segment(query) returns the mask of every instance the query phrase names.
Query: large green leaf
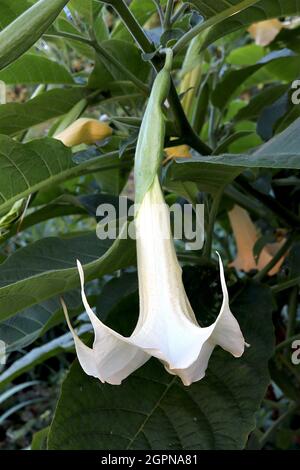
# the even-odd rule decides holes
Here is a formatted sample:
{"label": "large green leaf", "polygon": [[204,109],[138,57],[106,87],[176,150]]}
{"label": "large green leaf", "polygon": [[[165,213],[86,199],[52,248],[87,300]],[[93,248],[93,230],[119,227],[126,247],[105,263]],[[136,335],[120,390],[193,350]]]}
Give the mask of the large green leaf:
{"label": "large green leaf", "polygon": [[224,13],[224,16],[230,16],[239,11],[248,7],[253,4],[258,3],[258,0],[217,0],[219,1],[213,0],[183,0],[187,3],[190,3],[194,5],[206,19],[213,17],[220,14],[220,13]]}
{"label": "large green leaf", "polygon": [[178,379],[166,373],[157,360],[152,360],[132,375],[120,386],[107,385],[85,375],[76,361],[62,387],[62,391],[48,438],[48,448],[52,450],[95,449],[93,450],[156,449],[240,449],[245,447],[248,436],[255,426],[255,414],[259,407],[269,381],[268,362],[273,350],[272,298],[267,288],[253,284],[246,287],[233,303],[232,308],[240,322],[243,331],[251,346],[240,359],[235,359],[221,349],[214,352],[205,378],[189,387],[184,387]]}
{"label": "large green leaf", "polygon": [[[290,61],[294,61],[298,64],[300,58],[294,57],[294,53],[288,50],[284,49],[283,50],[271,52],[256,64],[236,70],[229,70],[219,82],[214,90],[212,94],[212,101],[215,106],[222,108],[229,102],[234,92],[240,89],[241,85],[250,77],[263,68],[267,68],[271,64],[277,63],[282,68],[289,66]],[[223,93],[225,89],[227,93]]]}
{"label": "large green leaf", "polygon": [[[181,160],[177,160],[169,165],[166,170],[164,183],[168,189],[178,191],[183,197],[184,194],[178,183],[182,181],[194,182],[198,184],[199,190],[215,194],[224,189],[229,184],[240,174],[241,170],[240,168],[227,167],[226,165],[212,165],[203,161],[200,166],[198,162],[198,157],[194,157],[185,161]],[[186,165],[189,161],[190,166]]]}
{"label": "large green leaf", "polygon": [[0,136],[0,214],[7,210],[18,200],[34,192],[53,184],[57,184],[84,173],[88,167],[95,165],[98,171],[101,169],[116,167],[123,164],[116,152],[109,153],[105,155],[101,155],[78,164],[74,163],[71,150],[58,141],[50,138],[37,139],[25,144],[19,143],[7,136]]}
{"label": "large green leaf", "polygon": [[86,97],[87,93],[86,89],[77,87],[79,88],[61,89],[54,89],[41,94],[32,99],[31,99],[24,103],[10,103],[0,105],[0,133],[3,134],[12,135],[53,118],[55,118],[64,114],[71,110],[82,98]]}
{"label": "large green leaf", "polygon": [[[54,324],[62,318],[62,307],[59,298],[57,297],[45,301],[40,304],[34,305],[26,309],[5,321],[0,323],[0,339],[5,342],[7,353],[26,347],[37,339],[41,335],[48,330],[48,327]],[[78,291],[73,291],[64,295],[65,302],[68,304],[68,308],[70,312],[74,311],[79,313],[82,309],[82,302],[81,297]]]}
{"label": "large green leaf", "polygon": [[69,8],[72,14],[76,13],[84,19],[89,22],[91,22],[93,17],[93,4],[99,5],[99,2],[94,0],[84,0],[86,1],[78,0],[71,0],[68,4],[68,8]]}
{"label": "large green leaf", "polygon": [[68,0],[51,0],[51,3],[47,0],[38,0],[29,8],[4,28],[0,33],[0,69],[4,68],[13,62],[32,47],[35,43],[50,26],[68,2]]}
{"label": "large green leaf", "polygon": [[10,23],[17,17],[20,15],[32,5],[28,0],[1,0],[0,5],[0,30],[7,26]]}
{"label": "large green leaf", "polygon": [[27,53],[0,72],[0,80],[4,81],[7,84],[72,84],[74,81],[71,75],[66,68],[57,62],[51,60],[46,57],[37,54]]}
{"label": "large green leaf", "polygon": [[248,105],[240,109],[234,117],[235,121],[244,120],[253,120],[257,119],[260,114],[265,107],[269,106],[279,99],[283,95],[288,91],[290,85],[283,84],[279,84],[271,87],[267,87],[259,92],[253,96]]}
{"label": "large green leaf", "polygon": [[[59,297],[55,297],[25,309],[7,320],[0,323],[0,337],[6,344],[6,350],[8,353],[27,346],[43,335],[51,328],[59,324],[64,318],[61,303]],[[73,210],[72,214],[84,207],[83,214],[89,212],[92,217],[95,217],[97,207],[101,204],[112,204],[116,209],[117,218],[119,216],[118,212],[119,206],[119,198],[104,194],[95,194],[77,198],[70,196],[63,196],[57,199],[55,203],[51,203],[27,216],[22,223],[22,231],[33,224],[52,217],[60,217],[66,214],[61,209]],[[79,291],[75,290],[64,294],[64,299],[68,306],[69,315],[72,316],[81,312],[83,307],[81,297]],[[108,310],[109,296],[109,292],[104,288],[100,301],[102,314],[104,314],[103,307],[103,294],[107,292],[104,301]],[[116,289],[120,295],[124,288],[123,283],[121,287]],[[94,297],[89,296],[89,301],[92,306],[94,303]],[[113,299],[116,300],[116,292],[112,292]],[[67,201],[71,204],[72,200],[74,205],[66,205]],[[116,279],[116,281],[123,279],[124,276]]]}
{"label": "large green leaf", "polygon": [[167,176],[172,180],[183,180],[200,182],[205,181],[206,172],[208,172],[208,185],[210,179],[219,178],[219,184],[222,184],[222,173],[224,178],[231,172],[234,178],[245,168],[277,168],[300,169],[300,117],[294,123],[281,133],[278,134],[252,154],[227,154],[216,156],[199,156],[184,160],[178,160],[169,166]]}
{"label": "large green leaf", "polygon": [[31,449],[29,450],[47,450],[47,439],[49,428],[50,427],[47,427],[39,431],[34,434],[33,439],[31,445]]}
{"label": "large green leaf", "polygon": [[[150,71],[149,64],[141,58],[140,52],[136,46],[117,39],[102,41],[101,46],[121,64],[138,78],[144,82],[146,82]],[[96,60],[95,67],[89,79],[89,87],[93,88],[97,88],[101,90],[110,90],[114,81],[122,81],[127,78],[124,73],[119,71],[115,66],[108,61],[104,59],[101,55],[97,55]]]}
{"label": "large green leaf", "polygon": [[258,3],[258,0],[218,0],[217,2],[214,0],[185,0],[186,3],[192,3],[204,17],[206,21],[200,22],[178,40],[173,49],[175,53],[179,52],[183,48],[188,45],[191,40],[195,37],[197,33],[201,34],[213,26],[218,24],[227,18],[233,16],[237,13],[242,11],[249,7]]}
{"label": "large green leaf", "polygon": [[300,5],[298,0],[261,0],[254,5],[236,14],[232,17],[227,18],[217,25],[212,28],[208,33],[202,46],[203,49],[218,39],[241,28],[249,26],[252,23],[278,17],[297,15],[300,13]]}
{"label": "large green leaf", "polygon": [[80,260],[84,266],[87,280],[93,279],[127,266],[135,262],[135,242],[130,239],[117,239],[112,244],[112,240],[99,240],[94,233],[80,237],[74,237],[69,239],[49,238],[43,239],[15,252],[0,265],[0,320],[4,320],[21,311],[31,306],[62,293],[67,292],[79,286],[79,281],[76,263],[76,259]]}
{"label": "large green leaf", "polygon": [[[21,375],[37,366],[39,364],[43,363],[52,357],[54,357],[64,352],[72,351],[74,348],[74,344],[71,332],[69,332],[33,349],[20,358],[16,360],[6,369],[0,374],[0,388],[11,382]],[[90,325],[83,324],[77,331],[79,336],[90,330]]]}

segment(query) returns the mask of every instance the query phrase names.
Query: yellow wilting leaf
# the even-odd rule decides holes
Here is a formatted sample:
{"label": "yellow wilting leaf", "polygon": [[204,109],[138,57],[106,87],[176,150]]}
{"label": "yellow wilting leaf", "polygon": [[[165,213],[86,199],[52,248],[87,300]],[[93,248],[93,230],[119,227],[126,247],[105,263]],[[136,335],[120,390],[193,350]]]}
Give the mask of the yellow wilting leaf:
{"label": "yellow wilting leaf", "polygon": [[248,30],[250,34],[255,41],[256,44],[262,46],[267,46],[273,41],[283,28],[285,26],[277,19],[268,20],[259,22],[258,23],[254,23],[250,26]]}
{"label": "yellow wilting leaf", "polygon": [[166,156],[165,160],[164,160],[163,164],[165,164],[171,160],[177,158],[191,158],[192,156],[190,152],[190,149],[188,145],[178,145],[180,146],[169,147],[164,149]]}
{"label": "yellow wilting leaf", "polygon": [[74,122],[63,131],[56,135],[55,134],[55,139],[60,140],[64,145],[68,147],[72,147],[77,145],[84,144],[89,145],[102,140],[112,135],[112,128],[106,123],[101,122],[95,119],[85,118],[80,118]]}
{"label": "yellow wilting leaf", "polygon": [[[235,239],[237,250],[237,255],[235,259],[230,265],[238,270],[246,272],[253,270],[262,270],[271,260],[285,241],[285,238],[278,242],[267,244],[262,250],[257,261],[255,259],[253,252],[254,247],[258,239],[256,228],[247,211],[237,205],[235,205],[233,209],[229,212],[229,217]],[[267,273],[272,276],[279,272],[281,266],[285,258],[281,258],[279,262]]]}

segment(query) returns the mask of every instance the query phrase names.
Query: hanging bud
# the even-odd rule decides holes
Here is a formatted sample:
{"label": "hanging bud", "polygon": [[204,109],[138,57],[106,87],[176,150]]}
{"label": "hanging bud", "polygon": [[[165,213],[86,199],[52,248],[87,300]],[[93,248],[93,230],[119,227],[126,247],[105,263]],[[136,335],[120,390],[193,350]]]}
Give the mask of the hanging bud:
{"label": "hanging bud", "polygon": [[72,147],[77,145],[84,144],[89,145],[102,140],[112,135],[112,129],[107,123],[103,123],[99,121],[94,119],[84,118],[80,118],[74,122],[63,131],[55,136],[55,139],[60,140],[64,145],[68,147]]}
{"label": "hanging bud", "polygon": [[54,21],[69,0],[39,0],[0,32],[0,70],[7,66],[14,61],[33,46],[36,42]]}

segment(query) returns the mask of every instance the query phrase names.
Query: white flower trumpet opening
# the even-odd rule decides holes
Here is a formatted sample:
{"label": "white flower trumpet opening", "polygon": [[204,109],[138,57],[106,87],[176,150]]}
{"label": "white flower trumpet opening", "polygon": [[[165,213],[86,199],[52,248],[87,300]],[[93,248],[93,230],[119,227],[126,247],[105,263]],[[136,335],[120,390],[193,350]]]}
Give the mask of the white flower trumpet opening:
{"label": "white flower trumpet opening", "polygon": [[[213,324],[205,328],[200,327],[193,312],[183,286],[181,269],[177,259],[171,232],[168,207],[165,202],[157,175],[153,184],[145,195],[136,217],[138,274],[139,280],[140,312],[136,328],[130,337],[124,337],[102,323],[89,306],[84,290],[84,272],[78,260],[78,268],[80,276],[82,299],[94,329],[94,343],[92,348],[87,347],[75,333],[67,316],[69,326],[74,338],[77,354],[82,367],[86,373],[111,384],[119,384],[130,374],[141,366],[153,355],[162,362],[169,373],[179,376],[184,384],[188,385],[203,378],[214,347],[218,345],[236,357],[240,357],[244,352],[245,342],[237,321],[232,314],[229,307],[229,301],[222,262],[219,255],[220,273],[223,301],[219,315]],[[162,210],[157,210],[158,204]]]}

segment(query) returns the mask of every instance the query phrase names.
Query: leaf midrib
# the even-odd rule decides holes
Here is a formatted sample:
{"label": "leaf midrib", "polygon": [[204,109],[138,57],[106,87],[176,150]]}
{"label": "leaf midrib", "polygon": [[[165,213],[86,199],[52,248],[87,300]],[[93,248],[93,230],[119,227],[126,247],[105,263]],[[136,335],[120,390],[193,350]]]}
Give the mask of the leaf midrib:
{"label": "leaf midrib", "polygon": [[134,442],[138,436],[143,431],[149,420],[158,408],[167,394],[169,390],[176,381],[178,377],[174,376],[167,385],[165,389],[158,400],[153,407],[150,412],[145,418],[144,420],[130,441],[125,450],[129,450],[131,446]]}
{"label": "leaf midrib", "polygon": [[[72,177],[75,177],[81,174],[83,170],[89,170],[87,169],[95,164],[95,163],[100,162],[106,157],[118,157],[119,154],[117,150],[106,154],[99,155],[99,156],[77,165],[75,164],[71,167],[55,175],[51,174],[48,178],[41,181],[31,186],[25,190],[8,199],[4,198],[5,202],[2,204],[0,204],[0,214],[5,211],[10,209],[13,204],[19,200],[50,185],[59,183],[63,181]],[[113,169],[117,166],[117,167],[128,164],[128,162],[123,162],[117,161],[115,165],[103,165],[100,170],[103,171]]]}

